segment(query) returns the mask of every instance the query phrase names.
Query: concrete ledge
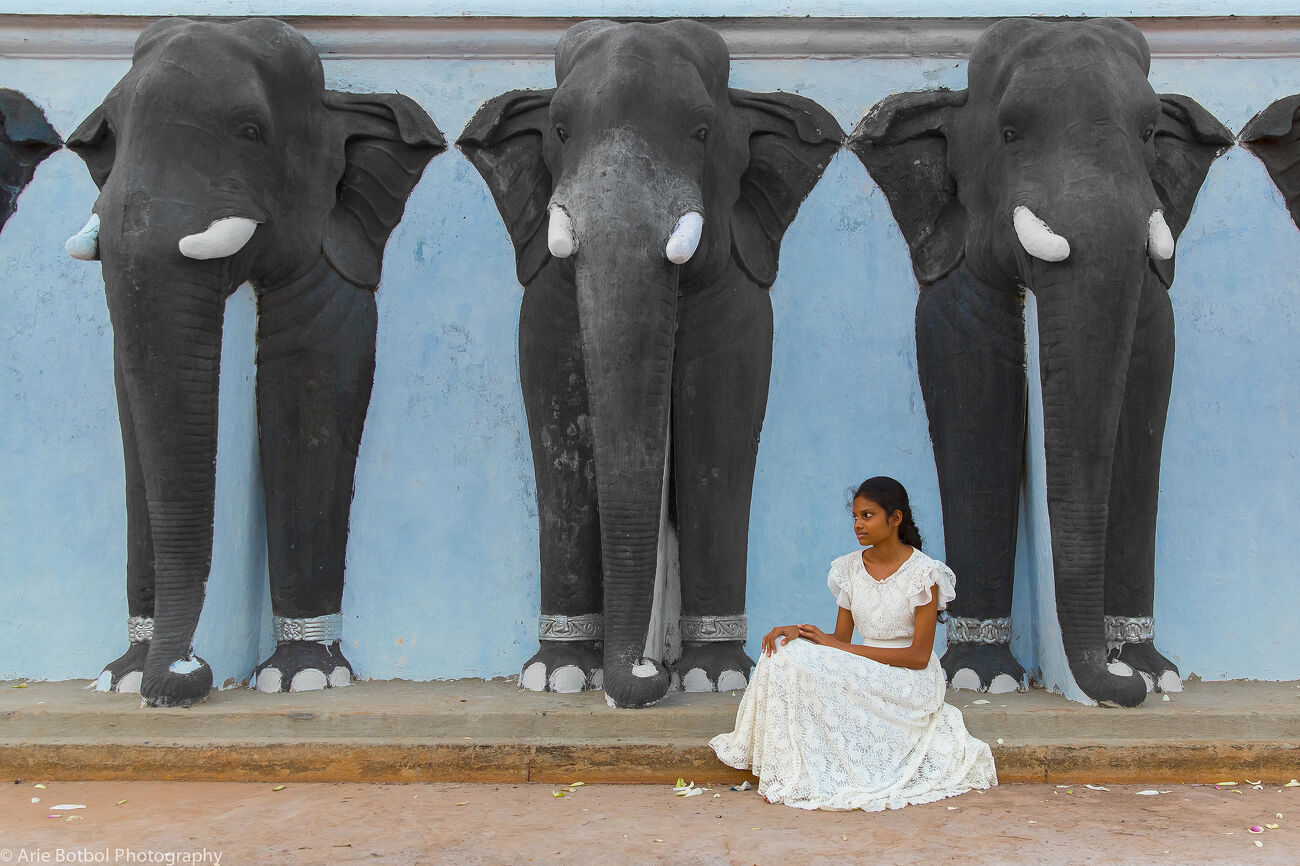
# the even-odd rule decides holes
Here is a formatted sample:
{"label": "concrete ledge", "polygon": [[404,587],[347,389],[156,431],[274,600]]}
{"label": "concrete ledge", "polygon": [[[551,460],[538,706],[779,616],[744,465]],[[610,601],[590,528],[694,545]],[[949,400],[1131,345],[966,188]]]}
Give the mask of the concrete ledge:
{"label": "concrete ledge", "polygon": [[[637,712],[607,708],[601,693],[562,695],[525,693],[508,681],[466,681],[432,683],[366,682],[342,690],[268,696],[242,689],[215,692],[207,702],[190,710],[144,710],[135,696],[85,692],[83,682],[0,684],[0,777],[57,780],[351,781],[601,782],[660,783],[682,776],[710,782],[740,781],[749,775],[722,765],[707,747],[707,738],[732,726],[738,694],[670,695],[661,705]],[[1300,683],[1193,683],[1166,703],[1157,698],[1132,711],[1084,707],[1043,692],[995,696],[951,691],[948,701],[962,708],[971,732],[992,744],[1002,782],[1103,783],[1181,783],[1255,779],[1278,784],[1300,776]]]}

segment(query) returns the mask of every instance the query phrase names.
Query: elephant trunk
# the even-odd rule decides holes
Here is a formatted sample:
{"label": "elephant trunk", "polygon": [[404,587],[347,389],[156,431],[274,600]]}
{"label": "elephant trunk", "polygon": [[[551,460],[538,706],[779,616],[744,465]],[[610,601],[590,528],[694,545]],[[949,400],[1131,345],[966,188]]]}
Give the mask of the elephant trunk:
{"label": "elephant trunk", "polygon": [[661,519],[661,502],[666,473],[677,306],[678,267],[668,255],[689,258],[699,234],[691,238],[693,218],[687,219],[684,233],[676,225],[691,212],[703,210],[690,195],[661,194],[664,189],[682,189],[671,178],[655,177],[655,161],[627,158],[605,167],[592,167],[581,174],[587,184],[570,184],[557,191],[556,200],[572,218],[578,310],[589,397],[602,548],[605,625],[604,688],[610,704],[628,708],[649,706],[665,696],[671,680],[661,661],[643,658],[651,615]]}
{"label": "elephant trunk", "polygon": [[1022,259],[1023,274],[1037,299],[1048,496],[1058,615],[1065,652],[1073,674],[1082,691],[1099,702],[1135,706],[1145,698],[1145,683],[1135,674],[1120,676],[1108,670],[1104,626],[1104,597],[1107,532],[1114,455],[1139,302],[1146,269],[1150,209],[1117,215],[1112,198],[1107,207],[1083,199],[1058,216],[1064,225],[1047,223],[1073,246],[1069,257],[1058,264]]}
{"label": "elephant trunk", "polygon": [[125,436],[134,436],[144,477],[155,570],[155,626],[141,684],[142,698],[151,706],[190,706],[202,700],[212,687],[212,672],[205,662],[192,656],[192,642],[203,604],[212,551],[219,372],[224,301],[231,288],[228,263],[197,263],[181,256],[174,234],[159,232],[157,227],[177,224],[163,209],[143,206],[127,209],[104,203],[100,247],[109,310],[114,332],[114,358],[124,385],[119,411]]}

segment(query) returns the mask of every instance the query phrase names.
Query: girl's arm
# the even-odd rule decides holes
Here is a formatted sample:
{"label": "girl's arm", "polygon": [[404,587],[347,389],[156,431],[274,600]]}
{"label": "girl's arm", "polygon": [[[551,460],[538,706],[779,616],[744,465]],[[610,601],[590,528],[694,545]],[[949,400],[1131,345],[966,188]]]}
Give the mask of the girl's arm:
{"label": "girl's arm", "polygon": [[908,647],[891,648],[856,645],[851,642],[853,627],[852,615],[848,610],[841,608],[834,635],[828,635],[815,626],[807,624],[798,625],[798,636],[818,644],[839,649],[886,664],[918,670],[926,667],[933,649],[933,642],[937,626],[938,592],[932,592],[930,602],[914,609],[916,616],[912,644]]}

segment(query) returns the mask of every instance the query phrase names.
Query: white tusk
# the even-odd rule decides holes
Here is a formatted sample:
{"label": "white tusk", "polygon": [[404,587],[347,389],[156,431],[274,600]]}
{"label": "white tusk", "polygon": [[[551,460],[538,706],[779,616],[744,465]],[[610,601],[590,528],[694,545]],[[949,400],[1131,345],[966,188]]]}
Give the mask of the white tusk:
{"label": "white tusk", "polygon": [[1070,248],[1067,240],[1053,232],[1050,227],[1025,206],[1017,206],[1013,212],[1013,223],[1018,239],[1027,253],[1034,257],[1047,262],[1057,262],[1065,260],[1070,255]]}
{"label": "white tusk", "polygon": [[689,261],[694,254],[699,244],[703,226],[703,217],[699,212],[689,211],[679,219],[666,245],[665,253],[670,262],[679,265],[684,264]]}
{"label": "white tusk", "polygon": [[65,250],[68,255],[76,259],[86,261],[94,261],[98,256],[98,240],[100,225],[100,217],[96,214],[92,213],[85,225],[65,242]]}
{"label": "white tusk", "polygon": [[571,218],[562,206],[552,204],[549,209],[548,242],[548,249],[554,257],[562,259],[572,256],[577,250],[578,243],[575,235]]}
{"label": "white tusk", "polygon": [[188,258],[199,260],[207,260],[227,257],[233,255],[242,249],[252,236],[258,224],[256,221],[242,217],[228,217],[214,222],[202,233],[187,236],[181,239],[178,244],[180,252]]}
{"label": "white tusk", "polygon": [[1157,209],[1153,211],[1150,217],[1148,226],[1149,234],[1147,247],[1152,258],[1163,261],[1171,258],[1174,254],[1175,242],[1161,211]]}

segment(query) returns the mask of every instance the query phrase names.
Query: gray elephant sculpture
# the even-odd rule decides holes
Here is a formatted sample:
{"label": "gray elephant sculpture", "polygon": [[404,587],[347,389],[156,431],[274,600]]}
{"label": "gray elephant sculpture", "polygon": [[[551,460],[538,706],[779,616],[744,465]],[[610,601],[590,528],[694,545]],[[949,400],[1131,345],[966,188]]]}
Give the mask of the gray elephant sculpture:
{"label": "gray elephant sculpture", "polygon": [[918,366],[938,471],[948,560],[961,582],[942,663],[954,685],[1007,691],[1022,683],[1025,671],[1009,652],[1012,579],[1026,412],[1023,288],[1034,293],[1038,310],[1049,515],[1058,617],[1070,670],[1083,692],[1098,702],[1137,706],[1150,688],[1179,689],[1178,669],[1153,644],[1154,553],[1160,458],[1174,359],[1173,315],[1168,291],[1174,275],[1174,248],[1211,163],[1234,141],[1229,131],[1186,96],[1157,94],[1148,82],[1149,48],[1138,29],[1125,21],[1104,19],[1083,22],[1001,21],[984,32],[970,56],[966,91],[926,91],[893,95],[868,111],[848,143],[884,192],[908,245],[921,291],[916,312]]}
{"label": "gray elephant sculpture", "polygon": [[541,591],[540,651],[523,665],[522,686],[566,691],[603,686],[608,700],[619,707],[644,707],[664,697],[673,676],[661,660],[644,657],[661,539],[671,521],[680,544],[682,655],[675,666],[679,683],[693,691],[742,686],[753,663],[744,652],[747,538],[753,477],[769,382],[773,331],[769,289],[776,276],[781,237],[842,141],[842,130],[829,114],[807,98],[785,93],[754,93],[728,88],[730,58],[719,34],[689,20],[652,24],[587,21],[571,28],[556,47],[556,89],[508,92],[483,105],[457,143],[487,181],[514,244],[519,282],[525,286],[520,322],[520,372],[532,443],[540,522]]}
{"label": "gray elephant sculpture", "polygon": [[147,27],[136,43],[131,69],[68,140],[101,190],[86,228],[68,241],[68,252],[80,258],[100,258],[114,337],[114,369],[126,467],[130,649],[100,675],[101,689],[138,690],[150,706],[190,706],[206,697],[213,673],[191,650],[211,563],[220,350],[225,299],[247,280],[257,292],[257,412],[277,650],[257,668],[253,684],[265,691],[318,688],[348,683],[352,668],[339,649],[345,552],[355,464],[373,380],[377,316],[375,296],[386,242],[427,162],[446,147],[439,130],[411,99],[397,94],[345,93],[324,89],[321,63],[311,44],[290,26],[270,18],[218,24],[166,18]]}
{"label": "gray elephant sculpture", "polygon": [[1294,223],[1300,227],[1300,128],[1296,123],[1296,116],[1300,111],[1300,94],[1294,94],[1277,100],[1254,116],[1241,131],[1239,139],[1243,147],[1256,155],[1264,165],[1271,179],[1281,194]]}
{"label": "gray elephant sculpture", "polygon": [[45,118],[44,113],[23,94],[7,88],[0,88],[0,230],[16,210],[18,197],[32,179],[38,164],[62,146],[62,140]]}

